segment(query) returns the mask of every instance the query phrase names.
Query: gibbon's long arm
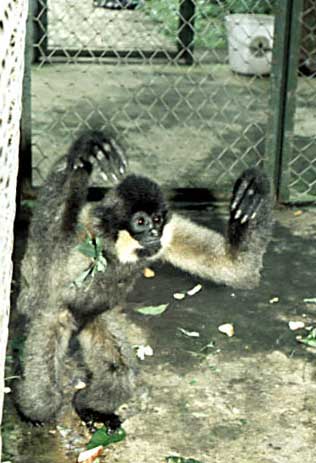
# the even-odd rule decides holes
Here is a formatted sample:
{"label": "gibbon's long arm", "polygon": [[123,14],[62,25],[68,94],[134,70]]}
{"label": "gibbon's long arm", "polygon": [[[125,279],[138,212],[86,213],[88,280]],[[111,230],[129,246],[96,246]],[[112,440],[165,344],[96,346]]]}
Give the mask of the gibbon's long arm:
{"label": "gibbon's long arm", "polygon": [[106,180],[110,175],[116,183],[125,173],[127,164],[122,150],[112,138],[108,137],[101,131],[91,131],[82,134],[71,146],[67,155],[66,179],[64,187],[66,199],[63,212],[62,229],[67,232],[73,230],[77,222],[78,215],[82,205],[86,203],[89,183],[89,178],[93,168],[91,161],[94,157],[99,166]]}
{"label": "gibbon's long arm", "polygon": [[93,168],[92,158],[100,167],[104,177],[111,178],[116,181],[124,176],[127,164],[123,151],[113,139],[102,132],[97,130],[91,130],[83,133],[71,145],[67,154],[59,159],[52,167],[38,198],[32,221],[32,233],[41,240],[45,237],[49,237],[54,244],[62,236],[63,241],[72,234],[76,227],[81,209],[86,204],[90,179]]}
{"label": "gibbon's long arm", "polygon": [[203,278],[210,279],[218,283],[223,283],[236,288],[252,288],[258,285],[260,278],[260,271],[262,267],[263,256],[270,238],[272,221],[271,216],[271,206],[270,185],[265,175],[256,169],[247,169],[235,183],[230,208],[230,215],[226,237],[210,229],[200,226],[181,216],[174,214],[170,222],[166,226],[162,237],[163,251],[160,258],[184,270]]}

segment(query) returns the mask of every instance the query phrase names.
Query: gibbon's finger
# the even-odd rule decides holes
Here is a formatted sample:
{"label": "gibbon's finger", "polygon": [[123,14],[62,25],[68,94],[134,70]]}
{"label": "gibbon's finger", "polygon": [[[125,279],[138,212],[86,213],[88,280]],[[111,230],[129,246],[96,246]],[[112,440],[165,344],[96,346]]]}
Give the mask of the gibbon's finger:
{"label": "gibbon's finger", "polygon": [[109,160],[111,164],[112,169],[111,169],[113,180],[117,180],[125,174],[127,166],[127,162],[124,153],[122,149],[116,142],[114,139],[110,139],[110,144],[111,150],[109,156]]}
{"label": "gibbon's finger", "polygon": [[113,159],[112,152],[108,152],[108,150],[99,149],[96,154],[95,158],[97,162],[102,173],[102,178],[103,176],[104,180],[108,180],[109,176],[110,175],[116,183],[119,181],[118,176],[120,175],[119,173],[119,169],[117,165],[114,161]]}
{"label": "gibbon's finger", "polygon": [[241,224],[244,224],[249,221],[255,219],[256,216],[259,209],[260,208],[263,201],[263,198],[257,196],[255,199],[244,214],[244,215],[241,216],[240,221]]}
{"label": "gibbon's finger", "polygon": [[[238,214],[237,219],[241,214],[242,210],[248,203],[252,201],[252,199],[256,193],[255,183],[256,179],[252,178],[248,179],[245,178],[240,181],[240,183],[237,187],[236,191],[234,193],[231,205],[231,212],[237,211]],[[237,179],[236,186],[238,182]]]}
{"label": "gibbon's finger", "polygon": [[[241,202],[246,191],[249,186],[249,181],[248,179],[244,179],[242,180],[241,180],[233,196],[231,206],[231,211],[233,211],[236,209],[238,209]],[[238,181],[237,179],[236,186]]]}
{"label": "gibbon's finger", "polygon": [[111,142],[116,154],[117,159],[119,167],[119,171],[121,175],[124,175],[127,169],[127,160],[124,153],[123,149],[118,145],[114,139],[111,139]]}
{"label": "gibbon's finger", "polygon": [[108,177],[108,171],[115,182],[118,182],[120,177],[124,175],[126,171],[127,163],[126,159],[122,150],[116,142],[112,138],[110,140],[98,145],[97,150],[95,157],[100,168],[102,172],[104,172]]}
{"label": "gibbon's finger", "polygon": [[243,194],[239,202],[236,206],[236,208],[232,210],[233,216],[234,214],[234,219],[238,220],[238,219],[247,215],[249,218],[253,212],[253,208],[257,203],[258,199],[257,198],[261,196],[258,192],[256,186],[255,182],[256,178],[252,178],[247,184],[246,188],[242,189]]}

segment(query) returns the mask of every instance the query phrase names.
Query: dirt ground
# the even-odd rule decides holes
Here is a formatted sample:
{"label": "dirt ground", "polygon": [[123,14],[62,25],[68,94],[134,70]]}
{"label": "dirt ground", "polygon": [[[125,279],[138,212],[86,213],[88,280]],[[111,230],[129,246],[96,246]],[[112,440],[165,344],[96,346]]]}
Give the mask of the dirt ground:
{"label": "dirt ground", "polygon": [[[151,345],[154,355],[139,361],[139,390],[134,399],[119,409],[127,435],[125,440],[106,449],[99,462],[142,463],[162,463],[169,454],[193,458],[203,463],[225,462],[246,463],[295,463],[313,461],[314,456],[316,416],[316,389],[315,350],[298,343],[295,336],[307,334],[305,328],[297,332],[289,330],[288,321],[303,321],[306,327],[315,326],[316,304],[305,303],[303,299],[315,297],[316,216],[315,209],[305,209],[300,216],[294,209],[275,210],[276,222],[272,241],[266,256],[262,282],[258,289],[250,291],[235,290],[196,279],[168,266],[155,266],[156,277],[152,279],[141,278],[126,307],[124,321],[131,343]],[[89,436],[79,422],[65,423],[38,429],[18,421],[8,393],[6,401],[4,427],[5,454],[3,460],[19,463],[66,463],[75,462],[79,452],[87,442]],[[198,222],[221,229],[225,215],[222,209],[210,208],[202,211],[181,211]],[[168,309],[160,316],[144,316],[134,311],[136,307],[169,303]],[[198,283],[202,283],[202,291],[179,302],[173,299],[173,293],[190,289]],[[218,331],[218,326],[227,322],[235,324],[235,335],[229,338]],[[200,337],[188,337],[179,328],[200,333]]]}

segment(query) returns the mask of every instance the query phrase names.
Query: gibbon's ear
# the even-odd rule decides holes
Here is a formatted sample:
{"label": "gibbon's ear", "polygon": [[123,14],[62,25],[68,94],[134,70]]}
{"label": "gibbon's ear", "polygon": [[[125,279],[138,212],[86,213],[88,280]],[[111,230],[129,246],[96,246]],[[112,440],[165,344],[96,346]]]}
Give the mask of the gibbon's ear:
{"label": "gibbon's ear", "polygon": [[126,228],[125,221],[126,223],[125,215],[122,210],[117,203],[109,205],[99,205],[93,209],[91,215],[90,215],[93,227],[93,229],[100,233],[101,235],[105,234],[109,234],[113,239],[117,239],[117,234],[119,229]]}

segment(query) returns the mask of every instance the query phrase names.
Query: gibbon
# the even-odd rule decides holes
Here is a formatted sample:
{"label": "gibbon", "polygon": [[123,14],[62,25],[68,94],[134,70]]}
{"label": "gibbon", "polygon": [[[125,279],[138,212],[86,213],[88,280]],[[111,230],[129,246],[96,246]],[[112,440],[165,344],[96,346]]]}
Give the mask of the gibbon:
{"label": "gibbon", "polygon": [[[61,377],[66,359],[75,351],[79,352],[86,376],[86,387],[74,392],[72,400],[76,411],[84,421],[96,419],[115,428],[120,421],[115,412],[120,405],[131,397],[135,386],[135,375],[133,357],[116,324],[107,316],[115,306],[122,303],[142,270],[148,263],[159,259],[198,276],[238,288],[254,288],[259,282],[263,258],[271,233],[271,202],[270,185],[266,175],[256,169],[247,169],[234,184],[226,236],[193,223],[188,219],[170,211],[159,186],[148,178],[136,175],[125,175],[126,163],[122,150],[113,139],[98,131],[89,131],[80,136],[71,146],[67,155],[55,164],[42,189],[32,219],[27,249],[22,265],[22,274],[27,283],[23,287],[18,299],[18,311],[27,318],[26,332],[21,379],[17,383],[15,395],[18,410],[30,421],[43,423],[55,419],[64,399]],[[90,176],[95,164],[100,164],[103,172],[116,178],[123,177],[121,181],[107,192],[102,200],[88,203],[87,196]]]}

